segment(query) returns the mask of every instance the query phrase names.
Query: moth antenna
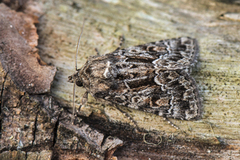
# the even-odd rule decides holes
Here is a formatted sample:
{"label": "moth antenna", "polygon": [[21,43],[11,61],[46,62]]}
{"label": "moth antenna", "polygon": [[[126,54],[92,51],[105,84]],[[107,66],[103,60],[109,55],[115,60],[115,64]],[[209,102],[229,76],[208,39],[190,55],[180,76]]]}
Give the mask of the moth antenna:
{"label": "moth antenna", "polygon": [[[76,50],[75,61],[75,66],[76,72],[78,68],[77,67],[77,57],[80,44],[80,40],[82,35],[85,23],[86,18],[84,18],[83,23],[81,30],[80,36],[79,37],[77,46]],[[75,93],[76,79],[74,79],[73,92],[73,113],[72,111],[73,114],[72,119],[72,123],[74,123],[75,111],[76,107],[75,109]]]}
{"label": "moth antenna", "polygon": [[86,18],[84,18],[83,23],[81,30],[80,36],[79,37],[77,46],[76,51],[75,62],[75,66],[76,72],[78,68],[77,67],[77,57],[80,44],[80,40],[82,35],[85,23]]}
{"label": "moth antenna", "polygon": [[77,80],[74,80],[73,89],[73,111],[72,115],[73,114],[72,118],[72,122],[74,125],[75,111],[75,88],[76,84],[75,81]]}

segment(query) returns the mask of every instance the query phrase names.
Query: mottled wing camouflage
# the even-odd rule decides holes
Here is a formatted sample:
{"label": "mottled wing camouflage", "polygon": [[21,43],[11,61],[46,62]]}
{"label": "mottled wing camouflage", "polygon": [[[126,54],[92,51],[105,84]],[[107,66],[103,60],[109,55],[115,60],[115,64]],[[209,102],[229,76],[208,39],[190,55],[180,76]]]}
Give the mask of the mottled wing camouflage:
{"label": "mottled wing camouflage", "polygon": [[198,49],[198,45],[196,40],[188,37],[180,37],[182,38],[164,40],[158,41],[114,51],[114,52],[100,56],[94,56],[89,58],[85,65],[69,78],[74,80],[78,86],[82,86],[86,88],[87,92],[97,99],[102,99],[119,105],[123,105],[132,108],[156,114],[161,116],[187,120],[200,118],[201,112],[201,105],[197,87],[194,79],[189,76],[192,67],[196,62],[199,50]]}

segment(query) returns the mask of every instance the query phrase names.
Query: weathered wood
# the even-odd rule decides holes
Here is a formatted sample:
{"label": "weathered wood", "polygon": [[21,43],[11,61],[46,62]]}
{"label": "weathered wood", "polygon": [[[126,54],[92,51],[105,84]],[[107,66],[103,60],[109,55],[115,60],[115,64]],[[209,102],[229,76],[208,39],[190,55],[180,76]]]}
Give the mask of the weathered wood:
{"label": "weathered wood", "polygon": [[[125,159],[128,157],[134,159],[145,159],[149,158],[154,159],[180,159],[184,158],[193,159],[238,159],[240,156],[238,151],[240,143],[239,125],[240,83],[240,57],[239,53],[240,35],[239,31],[240,27],[240,22],[229,19],[222,19],[222,14],[229,12],[235,12],[240,10],[240,6],[236,4],[223,1],[208,0],[196,1],[192,0],[170,1],[163,0],[155,1],[147,1],[127,0],[123,1],[115,0],[104,0],[100,1],[96,0],[75,0],[74,2],[60,0],[56,1],[42,1],[42,5],[45,10],[45,14],[40,18],[40,22],[38,26],[39,36],[39,47],[41,59],[58,67],[58,71],[52,86],[52,95],[68,102],[71,103],[72,99],[72,84],[67,82],[67,77],[73,73],[75,65],[74,60],[77,40],[84,17],[88,17],[87,18],[81,44],[80,54],[78,56],[78,67],[80,68],[86,61],[87,57],[96,54],[95,47],[103,54],[111,52],[118,46],[119,36],[123,34],[125,38],[124,47],[135,45],[158,40],[182,36],[189,36],[198,39],[201,51],[198,66],[194,68],[192,76],[196,79],[203,101],[204,111],[202,119],[195,121],[170,120],[181,129],[177,130],[166,122],[162,117],[150,114],[124,108],[132,117],[137,122],[140,127],[150,131],[155,131],[156,135],[149,132],[154,138],[149,139],[150,142],[158,143],[162,139],[162,143],[157,146],[144,143],[142,134],[135,134],[131,131],[135,126],[119,111],[111,106],[105,106],[100,104],[90,97],[90,103],[81,110],[85,122],[94,127],[109,135],[117,136],[126,142],[122,149],[117,151],[115,155],[120,159]],[[84,93],[84,88],[77,88],[76,93],[77,96],[76,103],[80,102],[81,97]]]}

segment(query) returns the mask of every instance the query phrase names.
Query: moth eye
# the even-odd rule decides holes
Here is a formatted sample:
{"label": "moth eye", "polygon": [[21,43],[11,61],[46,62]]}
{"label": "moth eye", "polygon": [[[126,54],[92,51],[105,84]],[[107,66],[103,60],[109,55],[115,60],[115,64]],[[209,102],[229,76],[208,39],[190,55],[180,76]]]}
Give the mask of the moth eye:
{"label": "moth eye", "polygon": [[76,85],[80,87],[84,85],[83,84],[81,81],[76,81]]}
{"label": "moth eye", "polygon": [[90,68],[88,68],[84,71],[86,72],[84,73],[91,74],[91,72],[92,72]]}

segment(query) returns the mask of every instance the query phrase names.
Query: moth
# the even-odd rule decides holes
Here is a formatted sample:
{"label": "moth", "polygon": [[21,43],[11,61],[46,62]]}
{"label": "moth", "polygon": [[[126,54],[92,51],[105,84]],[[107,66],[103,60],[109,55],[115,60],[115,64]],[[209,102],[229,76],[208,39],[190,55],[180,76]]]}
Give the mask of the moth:
{"label": "moth", "polygon": [[120,105],[146,112],[153,113],[168,118],[172,118],[184,120],[198,119],[201,115],[201,109],[202,107],[197,86],[195,80],[190,76],[192,67],[196,64],[199,51],[198,43],[197,40],[189,37],[181,37],[179,38],[167,39],[135,46],[124,49],[119,48],[112,52],[101,56],[90,56],[82,68],[77,69],[76,73],[69,77],[69,81],[80,87],[84,87],[86,90],[85,97],[90,94],[97,99],[107,101],[116,105]]}

